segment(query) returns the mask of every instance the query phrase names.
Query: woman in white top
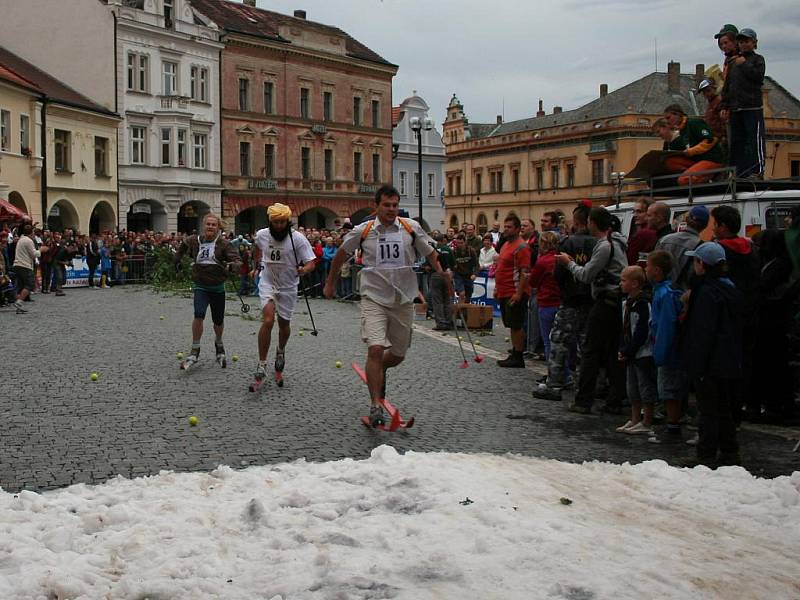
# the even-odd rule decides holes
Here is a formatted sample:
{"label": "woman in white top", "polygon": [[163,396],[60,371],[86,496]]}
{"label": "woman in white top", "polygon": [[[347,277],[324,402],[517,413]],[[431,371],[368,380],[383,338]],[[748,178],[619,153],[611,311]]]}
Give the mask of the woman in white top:
{"label": "woman in white top", "polygon": [[488,270],[494,264],[497,259],[498,254],[493,245],[493,237],[489,234],[487,234],[482,237],[483,245],[479,254],[479,266],[480,270]]}

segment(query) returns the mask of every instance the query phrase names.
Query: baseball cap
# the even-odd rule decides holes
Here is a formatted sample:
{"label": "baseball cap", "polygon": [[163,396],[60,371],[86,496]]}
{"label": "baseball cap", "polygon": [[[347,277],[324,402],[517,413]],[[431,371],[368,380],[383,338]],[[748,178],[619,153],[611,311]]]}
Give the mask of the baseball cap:
{"label": "baseball cap", "polygon": [[698,223],[698,224],[707,225],[709,220],[709,212],[706,206],[702,205],[698,205],[693,207],[689,212],[689,218]]}
{"label": "baseball cap", "polygon": [[692,251],[688,251],[684,254],[687,256],[699,258],[704,263],[711,266],[715,265],[725,260],[725,252],[722,246],[715,242],[708,242],[702,244]]}
{"label": "baseball cap", "polygon": [[699,90],[697,91],[702,91],[705,89],[710,88],[714,89],[714,83],[709,79],[703,79],[699,84],[697,89]]}
{"label": "baseball cap", "polygon": [[739,31],[736,37],[739,38],[750,38],[757,41],[757,34],[753,29],[749,28],[744,28]]}
{"label": "baseball cap", "polygon": [[735,35],[739,33],[738,29],[735,25],[731,24],[724,24],[720,30],[713,38],[718,39],[724,35],[729,33],[733,33]]}

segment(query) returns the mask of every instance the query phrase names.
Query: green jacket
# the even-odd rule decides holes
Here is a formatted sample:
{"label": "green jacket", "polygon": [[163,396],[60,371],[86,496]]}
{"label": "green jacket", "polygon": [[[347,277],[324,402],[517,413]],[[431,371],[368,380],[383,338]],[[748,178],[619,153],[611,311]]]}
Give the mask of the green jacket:
{"label": "green jacket", "polygon": [[724,159],[717,139],[706,122],[700,117],[685,117],[680,127],[678,136],[668,146],[669,150],[682,151],[695,161],[707,160],[722,164]]}
{"label": "green jacket", "polygon": [[442,270],[446,271],[449,270],[454,270],[455,266],[455,260],[452,249],[446,244],[437,244],[435,249],[439,256],[439,260]]}

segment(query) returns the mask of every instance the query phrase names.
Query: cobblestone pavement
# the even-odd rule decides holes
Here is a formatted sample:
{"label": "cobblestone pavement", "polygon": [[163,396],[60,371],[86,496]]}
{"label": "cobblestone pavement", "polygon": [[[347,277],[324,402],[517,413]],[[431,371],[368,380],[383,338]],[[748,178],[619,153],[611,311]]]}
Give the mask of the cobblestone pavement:
{"label": "cobblestone pavement", "polygon": [[[566,403],[532,399],[531,390],[541,366],[530,369],[499,369],[492,358],[463,370],[454,337],[430,331],[431,322],[418,322],[409,359],[389,374],[388,395],[406,416],[416,415],[416,425],[406,432],[386,433],[365,429],[357,418],[367,411],[366,389],[349,366],[352,361],[363,361],[365,349],[359,338],[358,304],[311,300],[319,337],[309,336],[310,322],[303,303],[299,303],[287,352],[286,386],[280,390],[270,381],[257,396],[246,390],[256,363],[256,321],[242,317],[236,297],[228,300],[225,337],[228,353],[241,358],[222,371],[214,362],[209,316],[200,363],[189,373],[179,371],[176,352],[189,350],[191,297],[159,294],[143,287],[126,286],[107,290],[74,289],[62,297],[36,295],[27,315],[0,311],[0,326],[5,347],[3,384],[6,392],[0,400],[0,487],[7,491],[48,489],[80,482],[97,483],[119,474],[128,477],[155,474],[164,469],[183,471],[211,469],[222,463],[236,467],[306,458],[311,461],[366,457],[375,446],[389,442],[400,451],[511,452],[570,461],[598,460],[620,462],[661,458],[673,463],[693,450],[684,444],[672,447],[647,443],[646,439],[613,433],[624,418],[567,414]],[[741,431],[744,464],[756,475],[774,476],[800,469],[800,453],[791,453],[799,430],[760,428]],[[505,354],[507,332],[503,329],[477,339],[494,357]],[[250,297],[254,318],[258,317],[258,300]],[[190,414],[200,419],[196,428],[188,424]],[[100,374],[97,382],[90,381],[91,372]]]}

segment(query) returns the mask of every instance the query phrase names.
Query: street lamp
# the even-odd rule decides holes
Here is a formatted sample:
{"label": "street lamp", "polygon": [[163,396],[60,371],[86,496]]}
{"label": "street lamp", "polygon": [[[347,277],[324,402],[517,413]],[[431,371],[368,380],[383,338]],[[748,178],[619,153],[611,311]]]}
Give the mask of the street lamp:
{"label": "street lamp", "polygon": [[610,173],[610,181],[614,184],[615,188],[614,194],[616,199],[616,204],[617,210],[619,207],[622,187],[626,174],[625,172],[615,172]]}
{"label": "street lamp", "polygon": [[422,177],[423,177],[422,166],[422,131],[429,131],[433,129],[433,121],[429,118],[420,119],[419,117],[412,117],[410,120],[410,128],[414,131],[417,138],[418,144],[418,207],[419,212],[418,221],[422,227],[423,213],[423,196],[422,192],[423,188]]}

